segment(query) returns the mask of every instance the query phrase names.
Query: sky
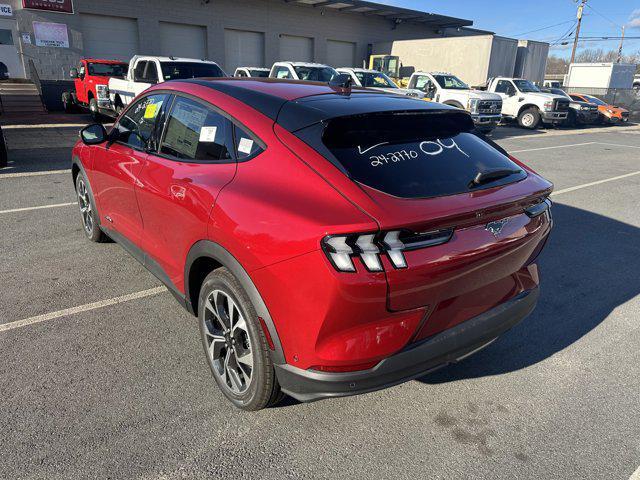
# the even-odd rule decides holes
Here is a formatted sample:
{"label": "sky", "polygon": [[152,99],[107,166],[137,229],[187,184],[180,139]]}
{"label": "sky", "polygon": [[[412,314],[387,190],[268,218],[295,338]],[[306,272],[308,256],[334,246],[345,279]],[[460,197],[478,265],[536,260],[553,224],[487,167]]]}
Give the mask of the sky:
{"label": "sky", "polygon": [[[540,0],[532,1],[510,0],[451,0],[447,1],[425,0],[376,0],[380,3],[472,20],[475,28],[493,31],[497,34],[516,38],[545,41],[553,44],[550,53],[562,57],[570,56],[573,39],[573,26],[576,19],[577,3],[573,0]],[[622,25],[626,26],[625,37],[639,37],[639,39],[629,39],[624,42],[623,53],[628,54],[640,51],[640,0],[588,0],[582,22],[580,37],[620,36]],[[585,48],[602,48],[606,50],[618,50],[619,40],[580,42],[578,51]],[[566,34],[571,34],[567,40],[569,45],[562,45],[557,41]]]}

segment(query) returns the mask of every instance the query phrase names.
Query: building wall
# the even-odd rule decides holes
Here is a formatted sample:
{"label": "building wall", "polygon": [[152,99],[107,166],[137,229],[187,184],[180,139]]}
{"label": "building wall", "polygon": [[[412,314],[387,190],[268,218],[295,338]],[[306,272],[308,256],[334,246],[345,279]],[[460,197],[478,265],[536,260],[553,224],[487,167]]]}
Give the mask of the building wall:
{"label": "building wall", "polygon": [[441,71],[450,72],[456,75],[468,84],[478,84],[486,80],[492,52],[493,35],[475,35],[467,36],[430,38],[414,40],[402,40],[390,42],[382,42],[374,45],[374,53],[398,55],[404,68],[426,71]]}
{"label": "building wall", "polygon": [[38,47],[34,45],[22,45],[26,58],[32,58],[40,77],[44,79],[63,79],[69,70],[84,54],[82,25],[80,14],[84,13],[132,18],[137,21],[139,40],[139,54],[157,55],[161,53],[160,22],[168,22],[202,26],[206,29],[206,49],[209,59],[216,61],[225,69],[225,29],[245,30],[264,33],[265,65],[270,66],[274,61],[282,60],[279,50],[279,35],[298,35],[312,38],[314,62],[331,62],[327,57],[327,39],[355,43],[355,62],[359,67],[367,57],[370,44],[394,40],[437,36],[435,29],[424,25],[405,23],[394,25],[392,21],[358,13],[340,13],[326,9],[288,4],[279,0],[216,0],[206,3],[202,0],[74,0],[75,14],[70,15],[21,9],[21,0],[10,0],[16,12],[19,31],[30,33],[33,41],[33,21],[64,23],[68,26],[70,48]]}

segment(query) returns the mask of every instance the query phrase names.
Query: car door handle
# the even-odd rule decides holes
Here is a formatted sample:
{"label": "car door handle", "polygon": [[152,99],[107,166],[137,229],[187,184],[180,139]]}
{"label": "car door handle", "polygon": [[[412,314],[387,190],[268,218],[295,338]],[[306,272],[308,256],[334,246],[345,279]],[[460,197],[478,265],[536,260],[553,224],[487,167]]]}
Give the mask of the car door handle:
{"label": "car door handle", "polygon": [[184,200],[184,199],[186,195],[186,187],[178,185],[171,185],[170,190],[172,198],[173,197],[177,199],[178,200]]}

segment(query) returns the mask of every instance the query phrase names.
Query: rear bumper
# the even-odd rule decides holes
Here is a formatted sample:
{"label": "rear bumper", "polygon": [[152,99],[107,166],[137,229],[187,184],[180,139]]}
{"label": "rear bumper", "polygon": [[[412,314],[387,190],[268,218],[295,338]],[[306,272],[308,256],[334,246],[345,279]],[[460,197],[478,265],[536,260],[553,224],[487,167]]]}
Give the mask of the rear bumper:
{"label": "rear bumper", "polygon": [[421,376],[436,369],[457,361],[481,349],[528,316],[534,310],[540,291],[536,288],[524,292],[510,300],[484,313],[418,343],[413,344],[396,354],[383,360],[373,368],[365,371],[342,373],[328,373],[300,369],[287,364],[275,366],[278,379],[283,391],[300,401],[312,401],[326,398],[352,395],[374,391],[395,385]]}

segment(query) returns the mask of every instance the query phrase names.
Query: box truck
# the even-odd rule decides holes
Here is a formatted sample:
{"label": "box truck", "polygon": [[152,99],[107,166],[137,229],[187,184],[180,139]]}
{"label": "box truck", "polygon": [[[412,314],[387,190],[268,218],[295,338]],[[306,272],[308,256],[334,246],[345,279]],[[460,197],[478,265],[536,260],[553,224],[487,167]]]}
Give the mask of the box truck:
{"label": "box truck", "polygon": [[613,89],[631,89],[633,86],[634,76],[636,69],[636,65],[632,64],[616,63],[574,63],[569,66],[569,69],[565,83],[565,87],[574,88],[590,88]]}

